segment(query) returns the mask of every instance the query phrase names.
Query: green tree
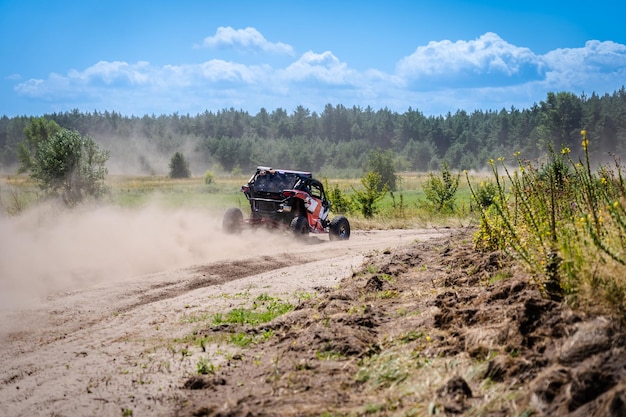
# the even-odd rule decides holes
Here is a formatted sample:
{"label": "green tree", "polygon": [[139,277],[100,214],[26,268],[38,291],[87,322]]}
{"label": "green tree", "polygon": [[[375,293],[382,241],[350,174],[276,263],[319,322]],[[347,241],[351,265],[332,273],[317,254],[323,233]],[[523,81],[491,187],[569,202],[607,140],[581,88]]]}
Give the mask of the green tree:
{"label": "green tree", "polygon": [[371,218],[377,211],[376,203],[384,197],[387,191],[387,187],[382,184],[382,180],[380,174],[376,172],[370,171],[361,178],[361,182],[365,190],[358,190],[354,189],[354,193],[352,197],[355,205],[363,215],[366,218]]}
{"label": "green tree", "polygon": [[24,128],[24,132],[25,140],[24,140],[18,144],[17,154],[19,163],[18,173],[23,173],[28,172],[32,169],[34,162],[34,158],[40,144],[48,140],[61,130],[61,128],[55,121],[46,119],[42,117],[40,118],[32,119],[30,123]]}
{"label": "green tree", "polygon": [[170,170],[169,174],[170,178],[190,178],[191,174],[188,161],[185,159],[184,155],[180,152],[176,152],[171,159],[169,166]]}
{"label": "green tree", "polygon": [[369,171],[377,173],[380,177],[380,182],[377,191],[381,191],[385,188],[390,191],[395,191],[397,187],[398,178],[396,174],[394,160],[394,154],[392,150],[382,151],[378,149],[370,151],[368,159],[368,165]]}
{"label": "green tree", "polygon": [[49,138],[40,140],[36,143],[36,151],[31,161],[30,174],[48,194],[61,197],[67,205],[74,206],[88,196],[99,197],[107,191],[104,182],[107,171],[105,164],[109,157],[108,151],[100,150],[97,144],[88,136],[82,137],[76,130],[62,129]]}

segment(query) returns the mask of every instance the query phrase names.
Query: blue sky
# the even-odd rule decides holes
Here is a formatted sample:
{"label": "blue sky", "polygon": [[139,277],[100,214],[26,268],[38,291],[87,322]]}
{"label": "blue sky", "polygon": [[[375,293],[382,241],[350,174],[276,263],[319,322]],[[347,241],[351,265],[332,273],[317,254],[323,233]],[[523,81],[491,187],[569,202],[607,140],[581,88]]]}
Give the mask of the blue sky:
{"label": "blue sky", "polygon": [[264,106],[269,112],[281,107],[291,114],[299,104],[320,114],[326,104],[390,109],[401,113],[411,108],[432,116],[462,110],[493,110],[528,107],[545,99],[547,91],[567,91],[577,94],[611,94],[626,84],[626,28],[621,0],[584,3],[557,0],[497,1],[484,0],[392,1],[223,1],[67,0],[60,2],[24,0],[0,0],[0,115],[15,116],[70,111],[115,111],[127,115],[194,114],[231,108],[246,110],[254,115]]}

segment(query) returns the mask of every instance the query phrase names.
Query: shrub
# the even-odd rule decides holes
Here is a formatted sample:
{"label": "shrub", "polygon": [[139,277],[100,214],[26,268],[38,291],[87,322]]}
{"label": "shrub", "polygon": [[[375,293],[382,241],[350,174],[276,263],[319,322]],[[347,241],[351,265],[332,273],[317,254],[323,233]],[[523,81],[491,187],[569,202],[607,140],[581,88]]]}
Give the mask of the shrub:
{"label": "shrub", "polygon": [[352,208],[351,202],[339,188],[337,184],[335,184],[331,187],[329,187],[328,181],[325,181],[324,187],[327,191],[327,197],[331,205],[331,210],[335,213],[341,214],[345,214],[350,212]]}
{"label": "shrub", "polygon": [[423,186],[423,187],[428,205],[433,211],[445,213],[454,213],[456,194],[459,185],[460,173],[455,177],[452,175],[448,167],[447,163],[443,162],[441,169],[441,176],[437,176],[432,173],[429,173],[429,177]]}
{"label": "shrub", "polygon": [[206,170],[204,176],[204,183],[207,185],[212,185],[215,179],[215,175],[212,171],[208,170]]}
{"label": "shrub", "polygon": [[626,244],[626,186],[619,161],[615,160],[615,168],[601,165],[594,171],[590,166],[586,130],[582,130],[583,160],[576,162],[570,158],[570,148],[564,147],[558,155],[550,149],[547,162],[539,165],[524,161],[516,154],[518,169],[510,170],[502,158],[497,161],[490,161],[498,192],[492,206],[480,210],[481,226],[475,238],[478,248],[505,250],[525,263],[529,271],[546,296],[559,300],[564,298],[572,305],[595,311],[611,312],[626,320]]}
{"label": "shrub", "polygon": [[72,206],[82,201],[86,196],[99,197],[106,192],[104,180],[108,170],[104,166],[109,156],[108,151],[102,151],[89,136],[82,137],[77,131],[62,129],[49,138],[38,142],[29,168],[31,177],[37,181],[42,189],[52,195],[60,196],[67,205]]}

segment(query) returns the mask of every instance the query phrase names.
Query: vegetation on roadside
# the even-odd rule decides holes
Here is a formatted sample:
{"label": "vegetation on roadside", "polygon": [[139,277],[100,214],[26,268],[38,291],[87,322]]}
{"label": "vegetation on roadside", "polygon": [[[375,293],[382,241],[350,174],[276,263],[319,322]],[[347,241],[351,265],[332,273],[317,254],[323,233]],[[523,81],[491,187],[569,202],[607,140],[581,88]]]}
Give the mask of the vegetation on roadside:
{"label": "vegetation on roadside", "polygon": [[564,299],[576,307],[599,312],[611,312],[626,320],[626,182],[623,169],[617,157],[612,165],[600,164],[595,167],[590,163],[589,140],[587,130],[581,130],[581,158],[573,159],[571,148],[563,146],[559,153],[550,148],[545,161],[536,164],[522,158],[519,153],[515,154],[515,169],[508,166],[504,158],[490,161],[495,188],[475,188],[467,179],[480,212],[480,227],[475,238],[477,248],[490,251],[504,250],[513,254],[527,267],[546,296],[556,300]]}

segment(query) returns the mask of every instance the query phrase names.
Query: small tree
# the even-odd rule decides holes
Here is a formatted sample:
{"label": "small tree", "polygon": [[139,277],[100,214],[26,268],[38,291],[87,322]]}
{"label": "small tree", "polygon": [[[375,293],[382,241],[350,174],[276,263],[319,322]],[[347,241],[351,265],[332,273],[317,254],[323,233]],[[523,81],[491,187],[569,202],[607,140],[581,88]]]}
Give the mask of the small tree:
{"label": "small tree", "polygon": [[170,178],[189,178],[191,175],[189,164],[181,152],[176,152],[171,159],[169,166],[170,170],[169,174]]}
{"label": "small tree", "polygon": [[434,211],[441,212],[450,213],[454,211],[454,205],[456,197],[456,193],[459,184],[460,172],[455,178],[451,173],[446,162],[443,162],[441,170],[441,176],[439,177],[429,172],[429,178],[423,186],[426,198],[430,206]]}
{"label": "small tree", "polygon": [[385,186],[388,191],[395,191],[397,188],[398,177],[396,173],[394,161],[394,153],[390,150],[385,151],[377,150],[372,150],[369,155],[368,160],[368,167],[370,172],[374,172],[379,174],[381,180],[379,186],[378,191],[382,191]]}
{"label": "small tree", "polygon": [[100,197],[106,190],[104,181],[107,171],[105,164],[109,157],[108,151],[102,151],[90,136],[82,137],[77,131],[62,129],[51,137],[37,141],[34,155],[29,160],[29,168],[31,177],[39,183],[41,188],[50,194],[60,196],[67,205],[73,206],[82,201],[85,196]]}
{"label": "small tree", "polygon": [[365,190],[358,190],[354,189],[353,201],[365,218],[371,218],[377,211],[376,203],[384,197],[387,191],[387,186],[382,184],[382,180],[379,173],[371,171],[365,174],[361,179],[361,182]]}
{"label": "small tree", "polygon": [[345,214],[351,212],[351,202],[339,188],[337,184],[334,184],[331,188],[329,185],[327,180],[325,180],[324,188],[327,190],[327,197],[330,203],[331,207],[331,211],[335,213]]}

